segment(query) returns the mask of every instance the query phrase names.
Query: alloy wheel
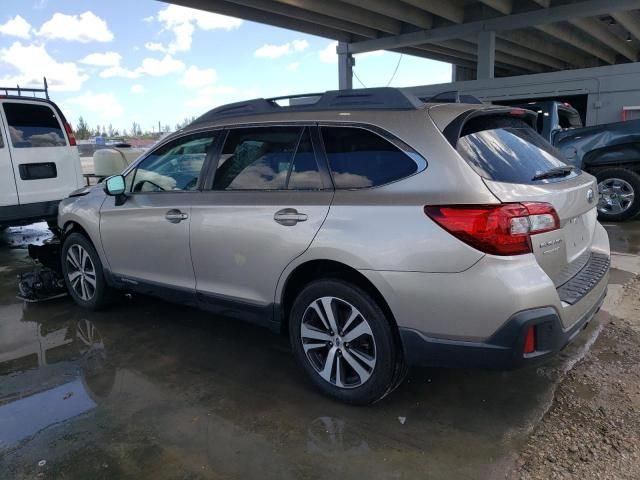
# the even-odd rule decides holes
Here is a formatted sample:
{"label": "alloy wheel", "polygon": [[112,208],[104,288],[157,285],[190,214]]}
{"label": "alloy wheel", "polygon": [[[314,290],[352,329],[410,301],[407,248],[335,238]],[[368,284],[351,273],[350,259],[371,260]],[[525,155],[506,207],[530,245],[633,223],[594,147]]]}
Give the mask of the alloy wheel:
{"label": "alloy wheel", "polygon": [[91,299],[94,295],[96,290],[96,274],[94,265],[87,251],[81,245],[75,244],[68,249],[66,257],[67,276],[72,289],[82,300],[87,301]]}
{"label": "alloy wheel", "polygon": [[359,387],[370,379],[376,364],[376,344],[370,324],[357,308],[345,300],[333,297],[322,297],[313,301],[305,310],[300,329],[302,345],[307,358],[318,374],[327,382],[339,388],[352,388]]}
{"label": "alloy wheel", "polygon": [[633,203],[635,196],[634,190],[630,183],[620,178],[609,178],[599,182],[598,187],[600,198],[598,209],[599,212],[605,214],[621,214],[630,208]]}

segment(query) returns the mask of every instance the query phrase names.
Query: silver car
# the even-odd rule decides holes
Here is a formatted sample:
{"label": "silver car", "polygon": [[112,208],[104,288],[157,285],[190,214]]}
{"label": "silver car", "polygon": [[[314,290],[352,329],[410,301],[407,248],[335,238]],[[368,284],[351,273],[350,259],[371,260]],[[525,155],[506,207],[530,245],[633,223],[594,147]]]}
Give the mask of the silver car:
{"label": "silver car", "polygon": [[608,236],[597,220],[597,188],[594,177],[564,163],[560,154],[531,128],[536,114],[522,109],[484,105],[427,104],[397,89],[367,89],[284,99],[261,99],[217,107],[152,149],[122,174],[74,194],[59,205],[59,226],[63,233],[63,273],[72,296],[79,305],[93,309],[105,307],[115,290],[136,291],[204,308],[217,314],[261,324],[290,336],[293,352],[313,382],[323,392],[348,403],[367,404],[381,399],[400,383],[409,365],[508,368],[540,363],[566,346],[594,316],[605,297],[610,259]]}

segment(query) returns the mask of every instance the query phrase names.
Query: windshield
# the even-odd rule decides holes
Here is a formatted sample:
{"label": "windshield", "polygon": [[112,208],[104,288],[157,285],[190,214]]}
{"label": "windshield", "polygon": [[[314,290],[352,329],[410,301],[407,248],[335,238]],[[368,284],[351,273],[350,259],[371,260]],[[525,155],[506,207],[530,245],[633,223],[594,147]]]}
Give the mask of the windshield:
{"label": "windshield", "polygon": [[579,174],[579,170],[566,171],[550,178],[533,179],[537,176],[551,170],[567,166],[561,153],[553,147],[531,128],[527,127],[519,128],[507,127],[485,130],[481,130],[465,135],[458,140],[457,150],[460,154],[482,177],[496,181],[514,183],[545,183],[559,181],[574,177]]}

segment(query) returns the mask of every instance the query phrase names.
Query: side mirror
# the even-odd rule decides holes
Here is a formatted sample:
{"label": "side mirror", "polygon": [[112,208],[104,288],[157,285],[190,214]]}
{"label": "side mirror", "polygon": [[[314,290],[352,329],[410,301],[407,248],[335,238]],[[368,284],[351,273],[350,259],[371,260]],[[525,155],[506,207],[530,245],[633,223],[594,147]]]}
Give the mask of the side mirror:
{"label": "side mirror", "polygon": [[104,182],[104,190],[107,195],[115,196],[119,196],[124,194],[125,190],[125,178],[121,175],[116,175],[107,178]]}

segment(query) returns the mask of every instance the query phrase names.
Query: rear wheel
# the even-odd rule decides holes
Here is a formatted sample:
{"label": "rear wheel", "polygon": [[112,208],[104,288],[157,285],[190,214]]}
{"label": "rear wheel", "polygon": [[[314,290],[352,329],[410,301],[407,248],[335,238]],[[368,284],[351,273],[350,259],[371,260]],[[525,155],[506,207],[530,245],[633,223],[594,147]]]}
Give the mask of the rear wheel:
{"label": "rear wheel", "polygon": [[99,256],[91,243],[84,235],[77,233],[72,233],[64,240],[62,251],[62,270],[66,286],[71,296],[78,305],[94,310],[98,310],[108,305],[112,290],[107,286]]}
{"label": "rear wheel", "polygon": [[406,372],[395,340],[391,325],[382,310],[370,296],[357,286],[335,279],[324,279],[313,282],[303,289],[294,302],[289,323],[290,335],[293,351],[315,385],[324,393],[347,403],[364,405],[379,401],[397,386]]}
{"label": "rear wheel", "polygon": [[600,196],[598,207],[599,219],[606,221],[623,221],[631,218],[638,214],[640,210],[640,175],[630,170],[623,168],[611,168],[597,172],[596,177],[598,181],[598,188]]}

